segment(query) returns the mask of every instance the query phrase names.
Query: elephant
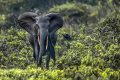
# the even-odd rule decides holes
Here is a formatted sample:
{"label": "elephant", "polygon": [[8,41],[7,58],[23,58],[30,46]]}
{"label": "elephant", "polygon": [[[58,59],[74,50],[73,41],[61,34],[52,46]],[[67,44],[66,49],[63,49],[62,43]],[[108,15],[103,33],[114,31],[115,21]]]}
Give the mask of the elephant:
{"label": "elephant", "polygon": [[37,63],[37,66],[40,67],[41,67],[42,60],[42,56],[47,55],[46,60],[46,68],[49,68],[50,57],[51,58],[54,60],[54,65],[55,63],[55,51],[54,47],[56,43],[57,39],[56,32],[58,29],[62,28],[63,24],[63,19],[59,13],[52,13],[41,15],[39,15],[33,12],[26,12],[22,13],[20,16],[19,14],[18,21],[19,25],[30,34],[29,41],[33,49],[33,56]]}

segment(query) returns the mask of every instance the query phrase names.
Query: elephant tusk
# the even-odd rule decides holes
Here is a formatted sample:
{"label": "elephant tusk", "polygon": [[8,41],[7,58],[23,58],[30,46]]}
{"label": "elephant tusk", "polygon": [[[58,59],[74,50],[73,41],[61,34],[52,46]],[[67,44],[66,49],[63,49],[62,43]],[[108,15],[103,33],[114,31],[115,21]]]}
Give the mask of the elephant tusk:
{"label": "elephant tusk", "polygon": [[38,42],[40,46],[40,34],[38,37]]}
{"label": "elephant tusk", "polygon": [[48,48],[48,37],[47,35],[46,44],[46,51]]}

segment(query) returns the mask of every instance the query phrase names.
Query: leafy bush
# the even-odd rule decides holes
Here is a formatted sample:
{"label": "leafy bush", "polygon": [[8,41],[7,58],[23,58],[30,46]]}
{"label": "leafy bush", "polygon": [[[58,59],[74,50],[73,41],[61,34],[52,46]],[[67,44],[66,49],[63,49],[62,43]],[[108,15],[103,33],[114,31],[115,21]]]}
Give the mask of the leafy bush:
{"label": "leafy bush", "polygon": [[0,42],[1,40],[0,47],[0,51],[1,49],[0,54],[0,64],[1,68],[10,68],[14,67],[25,68],[25,66],[26,66],[33,62],[32,57],[32,50],[29,43],[26,39],[27,39],[26,36],[26,32],[18,30],[12,29],[10,29],[6,35],[6,33],[2,33],[0,36]]}
{"label": "leafy bush", "polygon": [[8,79],[6,80],[14,80],[12,79],[17,80],[78,80],[76,79],[81,80],[79,79],[86,80],[97,80],[95,79],[104,80],[119,80],[120,70],[118,71],[113,71],[112,69],[108,68],[107,68],[104,70],[98,69],[100,68],[95,68],[88,66],[88,67],[84,65],[81,65],[81,66],[77,68],[73,67],[74,68],[68,68],[64,70],[60,70],[56,69],[52,70],[44,70],[46,69],[42,70],[41,68],[35,69],[37,68],[28,68],[24,70],[15,68],[16,69],[5,69],[7,70],[0,69],[0,72],[3,72],[1,73],[0,74],[0,79],[4,80]]}
{"label": "leafy bush", "polygon": [[120,15],[119,11],[117,14],[117,12],[113,12],[112,14],[108,16],[101,22],[100,22],[99,26],[100,24],[100,35],[102,36],[102,40],[107,41],[108,44],[110,42],[115,43],[119,43],[120,39],[120,35],[119,37],[120,31],[120,17],[119,13]]}

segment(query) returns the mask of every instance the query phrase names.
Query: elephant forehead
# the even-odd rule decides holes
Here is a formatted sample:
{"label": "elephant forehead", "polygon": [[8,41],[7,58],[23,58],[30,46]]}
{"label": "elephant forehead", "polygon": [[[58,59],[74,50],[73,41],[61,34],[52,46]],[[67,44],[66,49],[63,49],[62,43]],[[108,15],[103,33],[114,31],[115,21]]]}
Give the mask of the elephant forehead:
{"label": "elephant forehead", "polygon": [[36,20],[40,23],[44,23],[48,22],[48,19],[47,18],[43,16],[38,16],[40,17],[36,17]]}
{"label": "elephant forehead", "polygon": [[36,22],[37,25],[41,28],[48,28],[49,24],[49,22],[46,18],[42,17],[39,17],[37,21]]}

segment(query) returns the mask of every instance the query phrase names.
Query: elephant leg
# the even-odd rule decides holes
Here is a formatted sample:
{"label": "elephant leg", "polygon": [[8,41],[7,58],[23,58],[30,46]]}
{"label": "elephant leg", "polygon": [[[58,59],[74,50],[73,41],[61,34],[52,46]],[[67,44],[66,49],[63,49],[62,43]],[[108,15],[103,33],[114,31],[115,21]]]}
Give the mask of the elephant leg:
{"label": "elephant leg", "polygon": [[46,69],[49,69],[49,65],[50,59],[50,53],[48,52],[46,59]]}
{"label": "elephant leg", "polygon": [[55,60],[56,62],[55,55],[55,51],[54,46],[52,42],[50,35],[49,37],[48,44],[50,55],[50,56],[54,61],[54,66],[55,64]]}
{"label": "elephant leg", "polygon": [[50,33],[50,39],[53,46],[55,46],[55,45],[57,41],[57,35],[54,33]]}
{"label": "elephant leg", "polygon": [[37,66],[40,67],[41,67],[42,61],[42,56],[43,56],[40,51],[38,57],[37,62]]}

